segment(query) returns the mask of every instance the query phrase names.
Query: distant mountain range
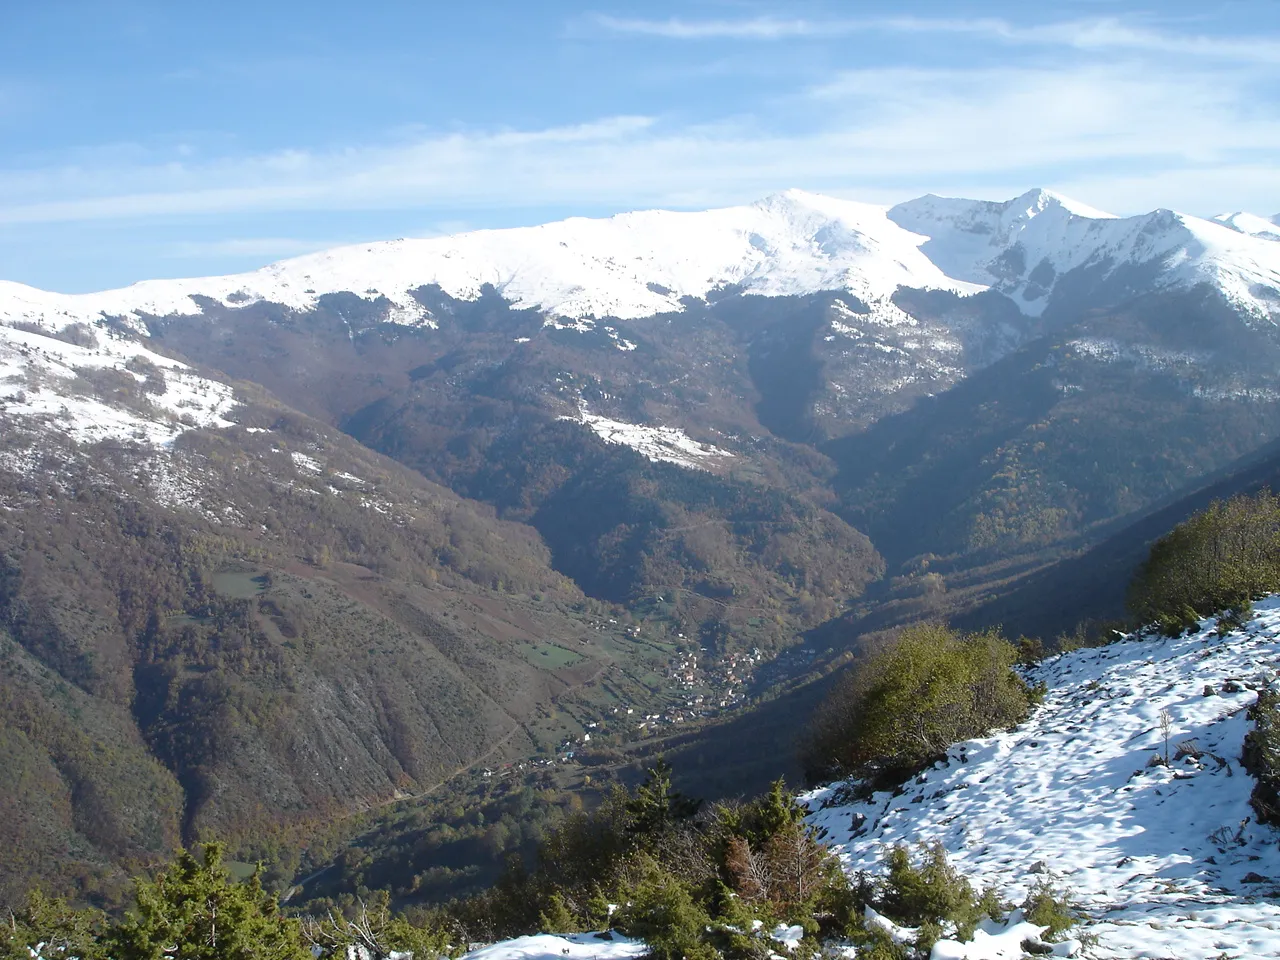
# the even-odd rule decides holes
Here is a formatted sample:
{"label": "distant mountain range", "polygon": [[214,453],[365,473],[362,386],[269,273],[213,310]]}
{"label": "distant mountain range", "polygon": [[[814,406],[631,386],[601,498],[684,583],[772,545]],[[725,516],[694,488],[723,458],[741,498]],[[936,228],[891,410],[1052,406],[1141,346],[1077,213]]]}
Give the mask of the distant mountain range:
{"label": "distant mountain range", "polygon": [[264,300],[298,310],[314,309],[322,295],[348,291],[382,305],[388,322],[433,324],[437,318],[412,292],[430,285],[457,299],[475,300],[488,285],[518,308],[536,308],[553,321],[627,320],[681,309],[687,296],[699,300],[727,290],[764,296],[788,296],[843,289],[866,302],[887,299],[900,287],[976,292],[991,287],[1011,297],[1027,313],[1040,315],[1061,296],[1060,287],[1084,283],[1122,285],[1145,289],[1183,289],[1205,281],[1214,285],[1235,305],[1262,318],[1280,311],[1280,230],[1274,221],[1241,212],[1205,220],[1164,209],[1120,219],[1046,190],[1033,190],[1006,203],[924,197],[887,208],[791,190],[746,206],[695,212],[644,211],[600,219],[576,218],[538,226],[343,247],[278,263],[252,273],[194,280],[150,281],[98,294],[62,297],[14,284],[0,285],[0,318],[59,324],[114,316],[130,321],[196,312],[211,301],[230,308]]}

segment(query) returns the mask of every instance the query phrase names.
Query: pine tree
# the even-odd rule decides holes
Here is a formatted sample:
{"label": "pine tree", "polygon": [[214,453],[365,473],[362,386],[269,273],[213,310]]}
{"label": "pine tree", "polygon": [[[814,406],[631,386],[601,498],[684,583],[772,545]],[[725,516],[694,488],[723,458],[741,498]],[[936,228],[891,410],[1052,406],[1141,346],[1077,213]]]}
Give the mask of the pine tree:
{"label": "pine tree", "polygon": [[538,924],[540,932],[554,934],[574,933],[582,931],[582,925],[567,904],[564,897],[558,892],[554,892],[549,897],[546,905],[540,914]]}
{"label": "pine tree", "polygon": [[117,960],[311,960],[311,953],[304,947],[298,922],[281,917],[276,898],[262,887],[258,873],[245,883],[235,883],[222,865],[222,849],[218,843],[205,844],[201,860],[184,850],[173,866],[152,881],[141,880],[137,882],[135,911],[112,932],[108,955]]}
{"label": "pine tree", "polygon": [[631,817],[630,829],[633,834],[644,836],[656,836],[673,823],[693,816],[701,806],[701,800],[688,797],[673,788],[671,776],[672,768],[666,760],[660,758],[647,772],[646,780],[636,790],[635,794],[627,801],[626,808]]}

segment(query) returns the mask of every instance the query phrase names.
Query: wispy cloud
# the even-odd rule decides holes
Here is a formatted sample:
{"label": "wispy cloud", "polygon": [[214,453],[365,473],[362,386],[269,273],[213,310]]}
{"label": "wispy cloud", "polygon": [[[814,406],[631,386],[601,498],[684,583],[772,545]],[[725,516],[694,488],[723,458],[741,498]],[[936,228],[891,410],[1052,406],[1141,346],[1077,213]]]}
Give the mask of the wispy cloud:
{"label": "wispy cloud", "polygon": [[[595,25],[609,32],[684,40],[717,39],[772,40],[816,35],[836,25],[801,19],[780,19],[772,17],[757,17],[739,20],[713,20],[693,21],[677,18],[654,20],[639,18],[622,18],[599,14],[590,18]],[[846,33],[851,21],[840,21],[840,31]]]}
{"label": "wispy cloud", "polygon": [[202,259],[232,257],[245,257],[257,259],[274,259],[300,255],[341,245],[345,241],[308,239],[283,237],[246,237],[242,238],[226,238],[204,241],[180,241],[167,247],[162,255],[169,259]]}
{"label": "wispy cloud", "polygon": [[594,14],[590,22],[607,33],[636,35],[677,40],[742,40],[773,41],[803,38],[837,38],[870,33],[929,34],[956,34],[1010,44],[1062,46],[1084,51],[1124,51],[1174,54],[1280,64],[1280,42],[1266,38],[1202,36],[1161,31],[1111,18],[1086,19],[1031,26],[1020,26],[999,18],[936,18],[902,17],[821,20],[764,16],[735,20],[718,19],[710,20],[624,18]]}

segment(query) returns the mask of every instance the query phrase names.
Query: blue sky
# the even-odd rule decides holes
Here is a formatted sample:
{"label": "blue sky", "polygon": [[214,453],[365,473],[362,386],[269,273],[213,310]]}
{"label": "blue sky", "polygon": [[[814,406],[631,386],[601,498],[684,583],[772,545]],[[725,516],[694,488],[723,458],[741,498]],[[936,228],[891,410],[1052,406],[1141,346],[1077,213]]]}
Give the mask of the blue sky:
{"label": "blue sky", "polygon": [[1121,215],[1166,206],[1204,215],[1243,208],[1267,216],[1280,212],[1280,14],[1276,1],[1131,4],[1101,0],[1050,3],[702,2],[698,3],[440,2],[82,2],[0,2],[0,277],[73,293],[154,277],[225,273],[339,243],[521,224],[655,206],[694,208],[744,202],[793,186],[885,204],[927,192],[1006,199],[1032,186],[1048,186]]}

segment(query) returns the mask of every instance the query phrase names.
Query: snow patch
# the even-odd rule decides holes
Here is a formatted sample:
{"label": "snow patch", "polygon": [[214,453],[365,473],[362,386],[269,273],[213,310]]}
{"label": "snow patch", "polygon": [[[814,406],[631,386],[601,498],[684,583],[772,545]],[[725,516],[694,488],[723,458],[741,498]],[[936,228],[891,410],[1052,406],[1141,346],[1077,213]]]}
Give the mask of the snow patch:
{"label": "snow patch", "polygon": [[297,468],[318,474],[323,472],[323,465],[317,460],[305,454],[295,451],[291,451],[290,457]]}
{"label": "snow patch", "polygon": [[607,443],[625,445],[654,461],[663,461],[690,468],[707,470],[718,461],[733,458],[735,454],[709,444],[699,443],[676,427],[638,425],[612,419],[589,413],[584,406],[577,417],[563,417],[559,419],[583,423]]}
{"label": "snow patch", "polygon": [[[0,325],[0,413],[33,419],[84,444],[110,439],[136,441],[156,446],[168,446],[185,431],[199,427],[231,427],[225,415],[236,404],[232,387],[197,374],[189,366],[146,349],[134,341],[102,329],[94,330],[97,346],[78,345],[38,333]],[[110,371],[136,386],[128,400],[104,399],[91,383],[96,371]]]}

